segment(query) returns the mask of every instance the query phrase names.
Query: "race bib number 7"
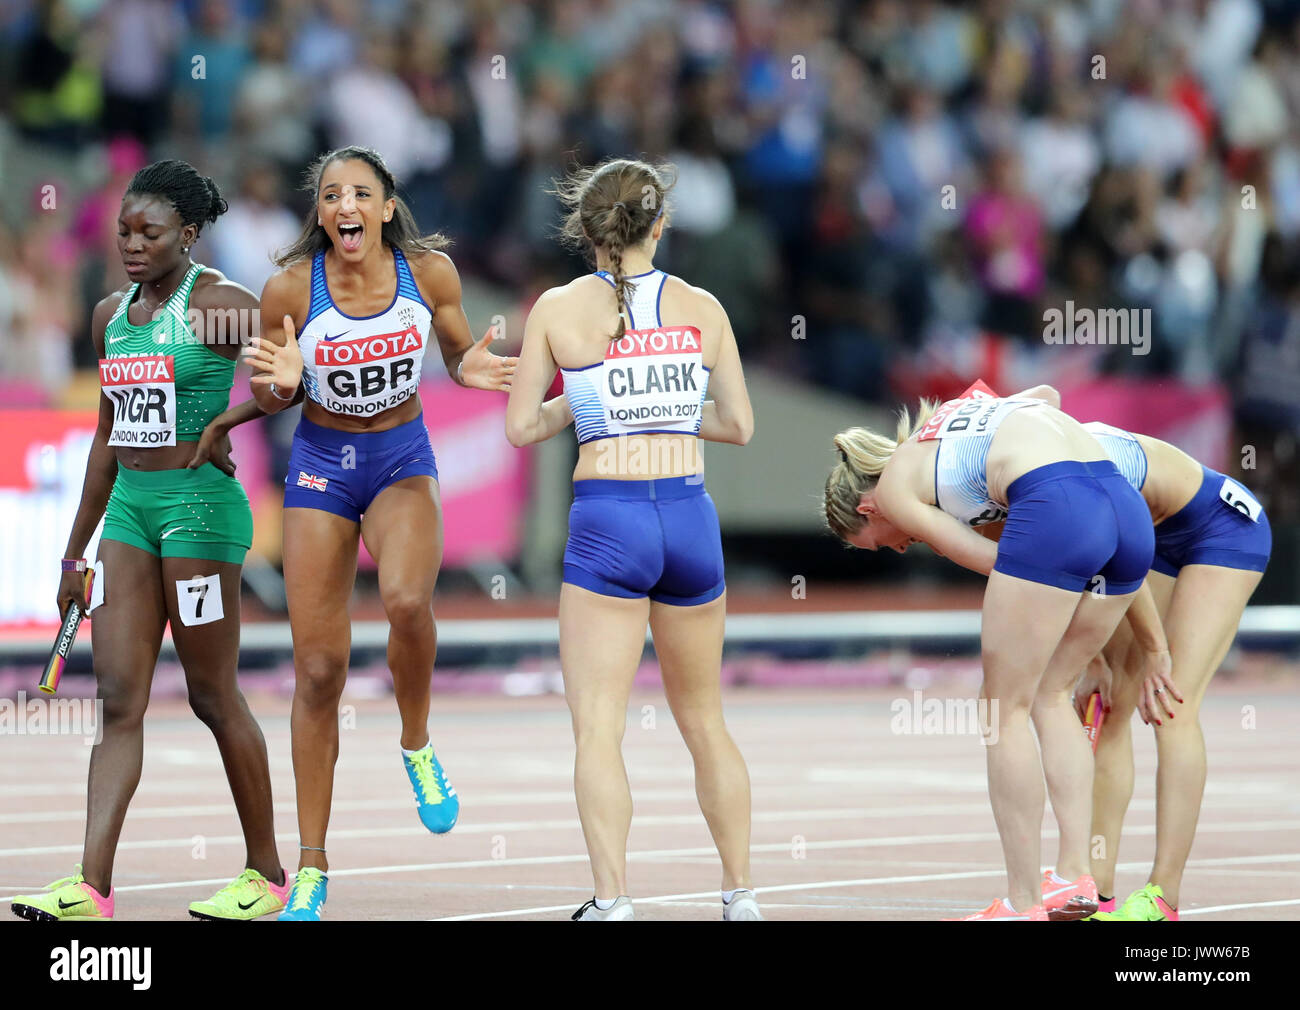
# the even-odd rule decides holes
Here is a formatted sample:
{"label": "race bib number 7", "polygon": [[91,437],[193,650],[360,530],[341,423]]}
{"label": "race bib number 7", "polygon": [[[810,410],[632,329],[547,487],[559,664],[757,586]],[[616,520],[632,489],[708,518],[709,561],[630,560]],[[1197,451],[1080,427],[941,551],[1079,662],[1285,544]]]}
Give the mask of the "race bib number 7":
{"label": "race bib number 7", "polygon": [[1260,503],[1242,486],[1229,478],[1225,478],[1219,492],[1221,500],[1256,523],[1263,509]]}
{"label": "race bib number 7", "polygon": [[114,446],[160,447],[176,445],[176,422],[177,404],[173,357],[169,355],[107,357],[99,362],[101,388],[113,406],[113,423],[107,445]]}
{"label": "race bib number 7", "polygon": [[702,344],[699,328],[685,327],[629,330],[620,338],[611,342],[605,355],[602,393],[608,421],[627,426],[678,424],[696,419],[701,409],[703,383]]}

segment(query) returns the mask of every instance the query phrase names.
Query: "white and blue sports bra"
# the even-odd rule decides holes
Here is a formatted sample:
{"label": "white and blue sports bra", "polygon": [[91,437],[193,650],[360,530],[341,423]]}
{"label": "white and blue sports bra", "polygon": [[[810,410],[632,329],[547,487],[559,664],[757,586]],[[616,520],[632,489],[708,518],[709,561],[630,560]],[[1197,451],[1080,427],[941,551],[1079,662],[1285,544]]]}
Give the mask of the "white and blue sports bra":
{"label": "white and blue sports bra", "polygon": [[1003,420],[1019,408],[1042,405],[1042,401],[1033,399],[1000,398],[968,390],[964,397],[943,403],[916,435],[918,441],[940,440],[935,461],[935,488],[937,506],[972,528],[1005,519],[1007,514],[1007,506],[991,499],[987,482],[987,456],[993,437]]}
{"label": "white and blue sports bra", "polygon": [[[694,326],[663,327],[658,307],[668,275],[658,269],[626,278],[630,291],[626,307],[629,327],[621,338],[610,341],[602,361],[578,369],[560,369],[580,445],[594,440],[631,434],[672,433],[699,434],[710,369],[703,365],[701,332]],[[601,270],[595,274],[613,286],[613,278]]]}
{"label": "white and blue sports bra", "polygon": [[304,363],[302,377],[307,397],[333,413],[369,417],[398,405],[417,393],[432,319],[432,310],[422,297],[403,252],[392,247],[398,285],[388,309],[370,316],[356,317],[345,314],[333,303],[326,278],[323,251],[317,252],[312,262],[309,316],[297,338]]}
{"label": "white and blue sports bra", "polygon": [[1148,470],[1148,461],[1142,446],[1130,432],[1097,421],[1083,423],[1083,427],[1093,436],[1129,483],[1140,492],[1145,482]]}

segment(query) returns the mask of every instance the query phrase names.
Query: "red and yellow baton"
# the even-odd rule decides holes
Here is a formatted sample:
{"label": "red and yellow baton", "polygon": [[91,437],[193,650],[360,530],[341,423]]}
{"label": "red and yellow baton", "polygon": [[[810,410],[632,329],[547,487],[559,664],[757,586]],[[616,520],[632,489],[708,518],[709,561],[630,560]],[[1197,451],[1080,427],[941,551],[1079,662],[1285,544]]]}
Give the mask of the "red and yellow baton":
{"label": "red and yellow baton", "polygon": [[[61,625],[53,648],[38,685],[40,691],[47,694],[52,694],[56,692],[80,624],[85,614],[74,600],[70,605]],[[89,567],[85,574],[84,597],[88,608],[95,574],[94,567]]]}
{"label": "red and yellow baton", "polygon": [[1095,756],[1098,743],[1099,736],[1105,717],[1105,711],[1100,693],[1095,691],[1089,698],[1086,710],[1084,724],[1085,730]]}

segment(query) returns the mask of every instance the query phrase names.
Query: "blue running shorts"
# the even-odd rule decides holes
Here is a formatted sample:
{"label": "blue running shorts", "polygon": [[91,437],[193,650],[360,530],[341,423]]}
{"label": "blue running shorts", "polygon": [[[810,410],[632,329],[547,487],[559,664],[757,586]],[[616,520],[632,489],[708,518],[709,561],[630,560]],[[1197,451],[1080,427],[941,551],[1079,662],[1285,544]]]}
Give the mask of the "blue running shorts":
{"label": "blue running shorts", "polygon": [[438,480],[438,472],[427,429],[421,416],[391,429],[374,432],[347,432],[318,425],[301,418],[294,435],[285,485],[284,506],[321,509],[357,522],[378,494],[389,485],[411,476],[426,475]]}
{"label": "blue running shorts", "polygon": [[[1146,503],[1109,460],[1092,462],[1064,461],[1037,468],[1014,480],[1008,489],[1008,512],[994,569],[1008,575],[1076,592],[1092,588],[1106,595],[1122,596],[1138,590],[1151,565],[1154,551],[1154,530]],[[1104,583],[1094,584],[1095,577],[1100,575]]]}
{"label": "blue running shorts", "polygon": [[1266,514],[1252,494],[1236,481],[1204,466],[1203,481],[1194,498],[1182,509],[1156,526],[1154,570],[1175,578],[1183,565],[1198,564],[1259,572],[1264,572],[1271,553],[1271,530]]}
{"label": "blue running shorts", "polygon": [[639,481],[593,479],[574,481],[575,498],[570,511],[569,536],[563,559],[563,581],[595,593],[622,598],[642,598],[677,606],[701,605],[717,599],[726,590],[719,523],[715,507],[699,476]]}

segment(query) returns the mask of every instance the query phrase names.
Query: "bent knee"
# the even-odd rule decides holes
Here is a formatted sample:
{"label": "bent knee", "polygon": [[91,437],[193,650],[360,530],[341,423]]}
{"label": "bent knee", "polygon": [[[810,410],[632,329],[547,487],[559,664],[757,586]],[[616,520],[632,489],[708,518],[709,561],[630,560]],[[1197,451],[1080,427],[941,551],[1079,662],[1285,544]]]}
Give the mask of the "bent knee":
{"label": "bent knee", "polygon": [[1053,689],[1051,690],[1040,690],[1035,696],[1032,703],[1032,714],[1036,719],[1062,709],[1073,709],[1073,702],[1071,692],[1066,689]]}
{"label": "bent knee", "polygon": [[335,706],[342,695],[346,681],[348,661],[346,656],[318,654],[299,658],[296,663],[296,675],[295,698],[310,706]]}
{"label": "bent knee", "polygon": [[608,746],[609,745],[620,746],[624,735],[626,724],[626,713],[618,713],[598,709],[584,712],[575,711],[571,713],[575,743],[579,748]]}
{"label": "bent knee", "polygon": [[115,682],[101,677],[96,696],[102,711],[102,717],[105,723],[126,724],[142,722],[149,700],[149,690],[147,685],[140,687]]}
{"label": "bent knee", "polygon": [[713,713],[694,713],[677,717],[677,726],[689,750],[705,749],[730,739],[721,712]]}
{"label": "bent knee", "polygon": [[189,688],[188,699],[191,710],[200,721],[211,728],[215,728],[236,717],[244,708],[243,696],[234,688],[211,689],[207,688]]}
{"label": "bent knee", "polygon": [[433,607],[432,596],[428,594],[403,592],[391,592],[381,597],[390,626],[397,631],[420,629],[433,622]]}

